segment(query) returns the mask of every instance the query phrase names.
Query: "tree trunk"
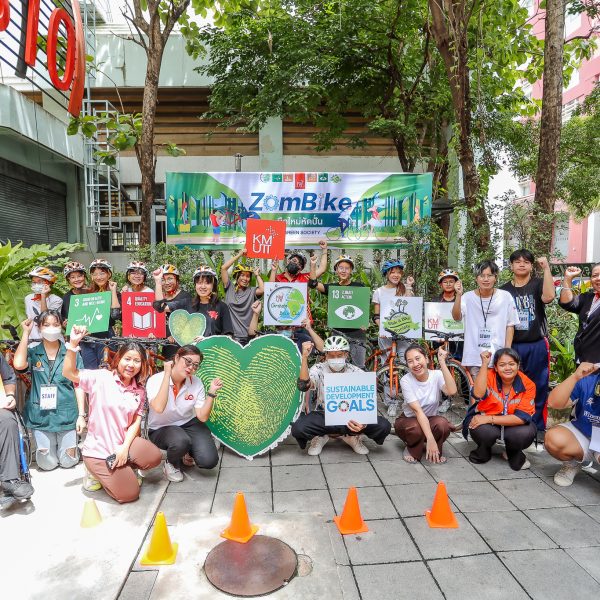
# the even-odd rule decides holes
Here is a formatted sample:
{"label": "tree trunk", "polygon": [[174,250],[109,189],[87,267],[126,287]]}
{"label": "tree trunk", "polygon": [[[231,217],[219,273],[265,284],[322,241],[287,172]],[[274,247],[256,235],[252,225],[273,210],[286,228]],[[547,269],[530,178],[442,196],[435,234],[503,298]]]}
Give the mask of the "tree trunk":
{"label": "tree trunk", "polygon": [[[535,207],[546,214],[553,215],[556,198],[556,187],[562,120],[563,62],[565,19],[565,0],[546,0],[543,86],[539,147],[537,171],[535,180],[536,186],[534,201]],[[546,246],[548,252],[551,246],[551,227],[548,227]]]}

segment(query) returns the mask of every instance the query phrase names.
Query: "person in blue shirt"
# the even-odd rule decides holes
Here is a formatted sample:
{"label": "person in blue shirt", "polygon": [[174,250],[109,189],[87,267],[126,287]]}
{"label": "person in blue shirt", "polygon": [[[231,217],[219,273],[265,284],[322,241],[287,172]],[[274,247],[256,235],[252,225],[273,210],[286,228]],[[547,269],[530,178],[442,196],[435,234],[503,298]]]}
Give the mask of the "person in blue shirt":
{"label": "person in blue shirt", "polygon": [[583,464],[589,463],[593,458],[600,463],[600,452],[593,453],[590,447],[592,436],[600,441],[600,365],[587,362],[583,362],[578,366],[577,370],[554,389],[549,396],[548,403],[549,408],[561,409],[566,408],[570,402],[574,405],[575,411],[574,418],[569,422],[560,424],[548,430],[545,437],[544,445],[549,454],[563,462],[563,467],[554,475],[554,482],[558,485],[564,487],[570,486]]}

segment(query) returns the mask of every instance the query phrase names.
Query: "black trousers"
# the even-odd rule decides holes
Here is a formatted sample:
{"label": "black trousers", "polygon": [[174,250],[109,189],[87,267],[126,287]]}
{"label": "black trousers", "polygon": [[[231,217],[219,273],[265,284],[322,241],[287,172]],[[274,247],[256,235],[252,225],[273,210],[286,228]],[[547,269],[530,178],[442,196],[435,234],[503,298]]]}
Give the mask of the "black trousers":
{"label": "black trousers", "polygon": [[[316,436],[323,436],[328,434],[351,435],[358,435],[345,426],[325,426],[325,416],[323,411],[313,411],[307,414],[304,412],[292,426],[291,431],[293,437],[296,438],[300,448],[304,449],[309,441]],[[376,424],[368,424],[365,429],[360,432],[376,442],[377,444],[381,445],[391,430],[391,425],[388,420],[378,415],[378,420]]]}
{"label": "black trousers", "polygon": [[0,409],[0,481],[8,481],[20,478],[19,437],[17,419],[14,412],[6,409]]}
{"label": "black trousers", "polygon": [[[523,450],[531,445],[536,435],[537,429],[535,423],[531,422],[521,425],[504,427],[504,438],[509,465],[514,470],[520,470],[525,462],[526,458]],[[469,458],[471,462],[479,464],[488,462],[491,458],[492,454],[492,447],[501,436],[501,427],[497,425],[485,424],[473,429],[469,429],[469,433],[474,441],[477,443],[477,448],[470,453]]]}
{"label": "black trousers", "polygon": [[164,426],[158,429],[149,431],[149,439],[159,448],[167,451],[167,461],[177,468],[182,468],[182,458],[189,452],[199,468],[212,469],[218,464],[219,456],[211,432],[207,426],[195,417],[183,425]]}

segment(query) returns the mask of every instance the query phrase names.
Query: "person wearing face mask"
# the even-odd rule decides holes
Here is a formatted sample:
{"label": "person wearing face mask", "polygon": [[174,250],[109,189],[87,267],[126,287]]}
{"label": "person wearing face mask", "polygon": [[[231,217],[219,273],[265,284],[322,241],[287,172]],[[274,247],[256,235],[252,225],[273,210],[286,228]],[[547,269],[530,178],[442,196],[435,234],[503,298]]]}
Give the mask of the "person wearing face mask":
{"label": "person wearing face mask", "polygon": [[326,426],[324,410],[324,376],[328,373],[348,373],[363,372],[359,368],[347,361],[350,348],[347,340],[340,336],[331,336],[325,340],[323,349],[326,361],[314,364],[309,371],[308,364],[308,359],[313,347],[312,342],[305,342],[302,346],[302,354],[301,367],[297,385],[299,390],[303,392],[314,390],[316,394],[316,409],[310,412],[302,414],[292,426],[291,433],[303,450],[309,444],[308,454],[314,456],[319,455],[331,436],[338,436],[358,454],[368,454],[369,450],[363,443],[361,438],[364,434],[381,446],[391,430],[391,425],[385,418],[378,416],[377,423],[365,425],[350,419],[346,426]]}
{"label": "person wearing face mask", "polygon": [[151,292],[154,290],[146,285],[146,280],[148,276],[148,270],[144,262],[138,261],[131,261],[128,266],[126,272],[126,276],[127,284],[123,286],[121,292]]}
{"label": "person wearing face mask", "polygon": [[56,276],[54,272],[46,267],[37,267],[30,272],[32,294],[27,295],[24,300],[25,304],[25,311],[27,318],[32,320],[34,323],[31,333],[30,339],[39,340],[40,336],[38,328],[35,319],[43,312],[50,309],[59,311],[61,310],[63,301],[59,296],[51,293],[51,287],[56,281]]}
{"label": "person wearing face mask", "polygon": [[[218,465],[219,456],[210,430],[205,424],[209,417],[218,392],[223,384],[220,378],[213,379],[207,393],[202,382],[196,375],[202,362],[203,356],[197,346],[187,345],[178,349],[173,361],[164,363],[164,372],[153,375],[146,384],[146,389],[150,407],[149,414],[149,439],[160,448],[167,451],[167,457],[163,469],[166,478],[173,482],[182,482],[184,477],[181,469],[184,464],[191,466],[195,464],[198,468],[211,469]],[[187,454],[192,462],[186,462]]]}
{"label": "person wearing face mask", "polygon": [[[46,310],[38,317],[38,324],[43,343],[28,348],[28,341],[34,322],[28,318],[21,324],[23,333],[14,358],[14,368],[18,371],[28,370],[31,375],[31,390],[25,405],[23,414],[25,425],[33,431],[36,444],[36,463],[41,470],[52,470],[58,467],[67,468],[74,467],[79,461],[79,454],[77,446],[77,435],[85,429],[85,396],[82,390],[74,388],[73,383],[62,375],[62,367],[66,351],[61,334],[61,318],[58,311]],[[81,358],[78,354],[77,361],[78,368],[84,367]]]}
{"label": "person wearing face mask", "polygon": [[71,261],[64,266],[63,274],[70,288],[63,296],[61,310],[61,318],[63,326],[66,328],[70,302],[73,295],[83,294],[87,293],[86,270],[85,266],[81,263],[75,261]]}

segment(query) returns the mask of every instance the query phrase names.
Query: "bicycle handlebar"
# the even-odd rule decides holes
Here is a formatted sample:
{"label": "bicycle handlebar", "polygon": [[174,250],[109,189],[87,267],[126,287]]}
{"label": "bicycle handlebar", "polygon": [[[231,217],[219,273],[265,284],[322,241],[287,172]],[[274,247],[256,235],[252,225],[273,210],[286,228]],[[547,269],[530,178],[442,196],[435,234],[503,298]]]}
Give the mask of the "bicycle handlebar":
{"label": "bicycle handlebar", "polygon": [[413,342],[415,338],[410,338],[399,334],[387,328],[384,328],[385,331],[389,333],[394,341],[406,341]]}
{"label": "bicycle handlebar", "polygon": [[464,333],[451,333],[443,332],[438,330],[424,329],[424,333],[432,334],[441,339],[448,341],[454,339],[464,339]]}
{"label": "bicycle handlebar", "polygon": [[175,344],[169,342],[168,338],[146,338],[126,337],[114,336],[110,338],[97,338],[90,336],[84,336],[81,341],[88,343],[99,344],[107,346],[114,343],[121,344],[130,342],[134,342],[146,347],[146,346],[165,345],[170,345],[174,346]]}
{"label": "bicycle handlebar", "polygon": [[355,344],[353,345],[358,345],[364,347],[365,349],[369,349],[368,343],[365,341],[350,337],[343,332],[339,330],[331,328],[331,333],[337,335],[344,337],[348,341],[350,345]]}

